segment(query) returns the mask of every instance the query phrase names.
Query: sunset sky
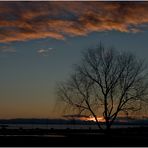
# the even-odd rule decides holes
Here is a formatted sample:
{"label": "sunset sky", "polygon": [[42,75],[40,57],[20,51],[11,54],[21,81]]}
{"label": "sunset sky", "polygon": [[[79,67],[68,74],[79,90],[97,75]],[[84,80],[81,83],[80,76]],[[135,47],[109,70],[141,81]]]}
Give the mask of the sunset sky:
{"label": "sunset sky", "polygon": [[81,58],[81,53],[87,49],[87,48],[94,47],[101,41],[105,46],[110,47],[114,46],[118,50],[124,50],[131,51],[141,58],[143,58],[148,62],[147,55],[148,57],[148,2],[69,2],[50,2],[52,1],[44,2],[20,2],[22,1],[14,2],[4,2],[0,1],[0,66],[1,70],[0,75],[0,118],[38,118],[52,118],[61,116],[59,112],[54,109],[56,97],[55,92],[55,87],[57,82],[67,79],[72,70],[73,65],[79,62]]}

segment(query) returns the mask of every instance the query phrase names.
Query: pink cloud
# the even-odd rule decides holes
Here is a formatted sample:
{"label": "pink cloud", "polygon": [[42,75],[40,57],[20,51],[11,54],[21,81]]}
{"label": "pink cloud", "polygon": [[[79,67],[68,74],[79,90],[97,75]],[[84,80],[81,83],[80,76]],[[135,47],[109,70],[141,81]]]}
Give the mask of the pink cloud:
{"label": "pink cloud", "polygon": [[122,32],[135,32],[143,31],[142,27],[146,28],[148,23],[148,2],[87,2],[70,2],[72,1],[66,2],[56,2],[52,1],[40,2],[25,2],[0,2],[0,42],[4,43],[16,41],[25,41],[34,39],[49,38],[60,39],[64,39],[68,36],[83,36],[87,35],[92,32],[96,32],[109,31],[114,30]]}

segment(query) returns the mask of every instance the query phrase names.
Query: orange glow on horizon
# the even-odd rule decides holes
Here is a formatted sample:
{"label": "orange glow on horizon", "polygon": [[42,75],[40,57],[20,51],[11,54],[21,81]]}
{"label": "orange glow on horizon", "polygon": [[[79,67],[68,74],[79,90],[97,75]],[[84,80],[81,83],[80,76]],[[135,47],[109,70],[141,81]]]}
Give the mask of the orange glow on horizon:
{"label": "orange glow on horizon", "polygon": [[[96,123],[96,119],[92,116],[88,117],[83,117],[79,118],[82,120],[89,121],[95,121]],[[100,122],[105,122],[105,121],[104,117],[97,117],[97,120]]]}

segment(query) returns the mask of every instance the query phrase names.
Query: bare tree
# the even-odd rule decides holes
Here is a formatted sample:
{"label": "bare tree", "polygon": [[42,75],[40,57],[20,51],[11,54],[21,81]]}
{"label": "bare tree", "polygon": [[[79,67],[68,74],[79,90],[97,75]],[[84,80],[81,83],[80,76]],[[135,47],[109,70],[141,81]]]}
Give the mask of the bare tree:
{"label": "bare tree", "polygon": [[136,111],[142,108],[141,103],[146,100],[147,92],[148,85],[146,68],[144,62],[145,61],[138,60],[133,54],[125,52],[119,52],[111,48],[105,48],[101,44],[96,48],[87,50],[83,55],[82,60],[80,64],[76,66],[74,73],[69,80],[58,85],[57,93],[60,99],[67,104],[70,109],[74,109],[76,111],[80,114],[84,113],[88,115],[92,115],[95,119],[98,126],[102,129],[102,125],[97,117],[99,116],[103,116],[105,120],[105,125],[106,129],[110,129],[111,125],[113,124],[119,113],[123,112],[127,114],[131,111]]}

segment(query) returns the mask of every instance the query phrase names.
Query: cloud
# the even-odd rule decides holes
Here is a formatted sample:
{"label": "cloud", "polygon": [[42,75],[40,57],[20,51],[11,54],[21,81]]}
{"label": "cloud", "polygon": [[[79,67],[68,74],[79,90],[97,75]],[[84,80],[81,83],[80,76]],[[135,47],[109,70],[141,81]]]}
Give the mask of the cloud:
{"label": "cloud", "polygon": [[5,53],[15,53],[17,51],[15,49],[7,45],[8,46],[1,46],[0,48],[0,52]]}
{"label": "cloud", "polygon": [[135,33],[143,30],[147,27],[148,21],[148,2],[101,2],[97,1],[87,2],[77,1],[79,2],[67,1],[63,2],[51,1],[46,1],[42,2],[36,1],[32,2],[26,1],[14,1],[4,2],[0,1],[0,42],[5,43],[17,41],[25,41],[34,39],[51,38],[62,40],[68,37],[81,36],[85,36],[92,32],[96,32],[109,31],[114,30],[122,32],[130,32]]}
{"label": "cloud", "polygon": [[47,49],[38,49],[37,51],[40,55],[47,56],[48,56],[50,51],[54,49],[53,48],[49,48]]}

